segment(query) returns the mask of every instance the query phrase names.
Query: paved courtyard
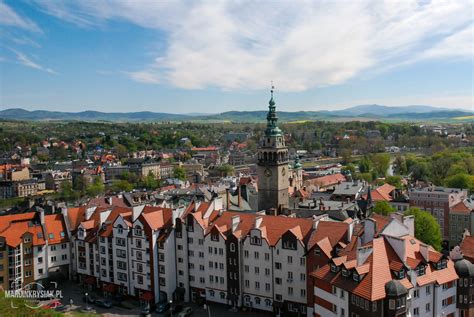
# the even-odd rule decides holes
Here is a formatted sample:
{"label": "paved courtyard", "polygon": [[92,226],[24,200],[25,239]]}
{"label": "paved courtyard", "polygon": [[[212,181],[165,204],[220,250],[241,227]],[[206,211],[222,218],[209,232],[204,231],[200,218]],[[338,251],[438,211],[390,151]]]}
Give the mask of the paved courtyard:
{"label": "paved courtyard", "polygon": [[[78,284],[70,281],[58,282],[58,287],[62,292],[63,296],[62,303],[68,307],[68,310],[72,310],[77,311],[85,309],[87,305],[84,303],[83,298],[86,291]],[[203,317],[219,317],[224,316],[228,317],[251,316],[272,316],[272,314],[268,314],[253,312],[231,311],[227,305],[211,304],[210,307],[210,311],[206,310],[201,306],[198,306],[192,303],[184,304],[184,306],[190,306],[193,308],[193,312],[192,316]],[[101,314],[106,317],[119,316],[131,316],[129,317],[141,316],[141,310],[137,302],[134,309],[126,309],[121,307],[115,306],[109,309],[99,307],[93,304],[89,304],[95,313]],[[100,295],[93,292],[88,292],[97,298],[101,297]],[[152,312],[151,317],[159,317],[160,315]],[[71,307],[70,303],[70,299],[72,299],[73,303]]]}

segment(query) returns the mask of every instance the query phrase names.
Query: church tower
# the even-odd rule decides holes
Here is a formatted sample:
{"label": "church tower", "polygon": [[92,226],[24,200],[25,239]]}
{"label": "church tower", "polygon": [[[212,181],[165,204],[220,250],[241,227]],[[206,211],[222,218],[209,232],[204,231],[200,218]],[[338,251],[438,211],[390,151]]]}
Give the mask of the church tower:
{"label": "church tower", "polygon": [[272,208],[276,209],[277,213],[280,213],[282,209],[288,207],[289,200],[288,189],[289,185],[288,156],[288,148],[286,147],[284,137],[282,131],[278,128],[277,123],[278,118],[275,109],[275,103],[273,97],[273,86],[271,92],[271,98],[269,102],[269,110],[267,116],[267,126],[264,134],[259,144],[257,168],[258,182],[258,210],[268,210]]}

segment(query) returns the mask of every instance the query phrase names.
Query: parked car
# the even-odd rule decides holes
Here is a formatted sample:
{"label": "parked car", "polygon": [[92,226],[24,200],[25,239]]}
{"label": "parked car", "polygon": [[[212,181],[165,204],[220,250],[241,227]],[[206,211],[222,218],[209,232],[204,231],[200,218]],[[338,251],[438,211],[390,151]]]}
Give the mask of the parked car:
{"label": "parked car", "polygon": [[170,303],[168,302],[162,302],[157,304],[156,313],[163,313],[169,310],[170,308]]}
{"label": "parked car", "polygon": [[193,311],[194,310],[190,307],[185,307],[178,315],[178,317],[187,317],[192,315]]}
{"label": "parked car", "polygon": [[173,306],[171,310],[171,311],[173,315],[177,314],[183,310],[183,306],[178,304],[178,305]]}
{"label": "parked car", "polygon": [[83,296],[82,300],[84,301],[82,302],[86,302],[86,298],[87,298],[87,302],[91,304],[93,304],[96,300],[96,298],[94,296],[90,295],[86,296],[88,297],[84,296]]}
{"label": "parked car", "polygon": [[96,305],[102,307],[107,308],[111,308],[113,305],[111,301],[104,299],[97,299],[95,302]]}

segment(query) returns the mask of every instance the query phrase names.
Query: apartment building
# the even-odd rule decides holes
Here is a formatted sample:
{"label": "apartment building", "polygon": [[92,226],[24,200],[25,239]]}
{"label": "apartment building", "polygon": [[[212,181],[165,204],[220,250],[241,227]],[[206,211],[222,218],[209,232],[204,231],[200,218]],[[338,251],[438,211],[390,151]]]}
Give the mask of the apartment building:
{"label": "apartment building", "polygon": [[458,316],[456,305],[456,288],[458,277],[452,260],[414,238],[414,218],[397,216],[384,225],[377,235],[377,220],[367,219],[364,223],[363,233],[355,238],[328,263],[311,274],[313,278],[315,299],[314,310],[316,316],[454,316]]}
{"label": "apartment building", "polygon": [[18,289],[32,282],[40,282],[47,278],[61,277],[68,278],[70,270],[70,244],[66,226],[62,214],[44,215],[43,211],[2,216],[0,224],[0,286],[4,289]]}
{"label": "apartment building", "polygon": [[463,240],[463,235],[466,230],[470,232],[474,232],[474,202],[470,198],[460,201],[456,204],[450,207],[449,213],[450,223],[450,232],[449,232],[451,245],[457,245]]}
{"label": "apartment building", "polygon": [[423,188],[418,188],[410,189],[408,193],[410,200],[410,207],[416,207],[429,212],[435,217],[440,225],[443,239],[449,241],[451,245],[456,245],[458,242],[454,236],[454,240],[451,240],[450,229],[450,208],[462,201],[467,197],[467,190],[452,188],[430,186]]}

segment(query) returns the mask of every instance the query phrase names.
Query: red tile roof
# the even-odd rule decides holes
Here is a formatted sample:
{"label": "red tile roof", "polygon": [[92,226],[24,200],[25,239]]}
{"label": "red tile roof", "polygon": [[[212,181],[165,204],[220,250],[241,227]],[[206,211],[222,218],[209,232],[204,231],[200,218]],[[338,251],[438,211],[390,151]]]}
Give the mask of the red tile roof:
{"label": "red tile roof", "polygon": [[470,215],[471,212],[474,212],[474,210],[467,206],[465,201],[461,201],[454,205],[455,206],[450,207],[450,213],[457,213],[461,214]]}
{"label": "red tile roof", "polygon": [[333,174],[320,177],[314,179],[310,179],[304,182],[310,185],[318,186],[323,188],[338,184],[340,182],[342,182],[346,181],[346,177],[342,174],[340,173],[336,173],[338,174]]}
{"label": "red tile roof", "polygon": [[51,215],[45,215],[45,227],[46,227],[48,243],[51,244],[55,244],[67,242],[69,241],[67,233],[67,229],[65,224],[63,218],[62,214],[55,214]]}
{"label": "red tile roof", "polygon": [[466,258],[472,262],[474,263],[474,237],[468,235],[464,237],[460,245],[460,248],[465,258]]}
{"label": "red tile roof", "polygon": [[[396,188],[396,187],[386,183],[381,186],[371,191],[371,196],[373,201],[390,201],[394,198],[390,195]],[[362,197],[367,200],[367,194],[366,194]]]}

